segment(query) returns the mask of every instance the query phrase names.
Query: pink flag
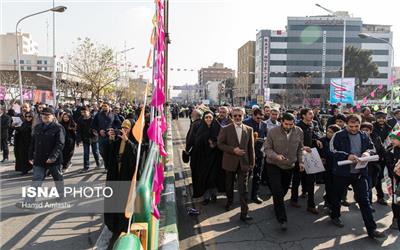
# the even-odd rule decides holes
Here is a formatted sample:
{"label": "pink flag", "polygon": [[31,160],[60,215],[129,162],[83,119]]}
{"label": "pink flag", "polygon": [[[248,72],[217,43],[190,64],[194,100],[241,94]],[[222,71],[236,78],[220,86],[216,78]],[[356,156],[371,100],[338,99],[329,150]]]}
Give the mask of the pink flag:
{"label": "pink flag", "polygon": [[151,104],[153,104],[151,105],[155,107],[158,106],[163,105],[165,101],[165,96],[162,90],[158,87],[157,86],[155,93],[153,95]]}
{"label": "pink flag", "polygon": [[354,113],[354,109],[352,108],[350,108],[350,112],[353,113]]}
{"label": "pink flag", "polygon": [[356,108],[358,111],[361,107],[361,104],[359,103],[356,104]]}
{"label": "pink flag", "polygon": [[371,97],[375,97],[375,91],[373,91],[370,93]]}
{"label": "pink flag", "polygon": [[367,103],[367,97],[364,97],[363,100],[363,104],[366,105]]}
{"label": "pink flag", "polygon": [[378,89],[381,90],[383,89],[383,84],[379,84]]}

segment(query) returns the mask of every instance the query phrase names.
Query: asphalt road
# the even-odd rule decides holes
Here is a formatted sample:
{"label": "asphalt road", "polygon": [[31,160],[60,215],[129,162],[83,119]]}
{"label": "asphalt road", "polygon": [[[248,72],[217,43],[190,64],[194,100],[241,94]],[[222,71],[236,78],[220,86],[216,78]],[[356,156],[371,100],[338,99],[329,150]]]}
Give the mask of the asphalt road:
{"label": "asphalt road", "polygon": [[[22,176],[18,173],[14,171],[14,162],[5,163],[0,165],[1,201],[0,235],[1,249],[52,250],[92,249],[101,231],[103,220],[101,213],[95,212],[72,213],[67,210],[62,209],[52,210],[42,210],[39,212],[28,212],[22,213],[14,206],[16,202],[23,200],[15,197],[15,192],[19,192],[21,186],[29,186],[31,182],[32,173]],[[64,176],[66,184],[76,183],[83,184],[95,181],[101,182],[105,181],[105,173],[104,169],[98,169],[85,173],[78,173],[83,166],[83,149],[80,147],[75,149],[75,154],[72,160],[72,166]],[[45,182],[52,186],[53,181],[51,176],[46,178]],[[11,147],[10,157],[12,162],[14,159],[13,152]],[[91,168],[95,166],[92,156]]]}
{"label": "asphalt road", "polygon": [[[189,119],[173,120],[173,135],[176,195],[177,201],[178,226],[180,245],[181,249],[301,249],[391,249],[396,250],[400,249],[400,232],[389,229],[392,219],[392,214],[390,206],[384,206],[374,203],[373,206],[376,210],[374,217],[380,230],[385,231],[387,238],[380,240],[371,240],[367,236],[359,208],[354,202],[352,190],[348,193],[348,198],[352,203],[350,207],[342,207],[342,218],[345,228],[338,228],[332,225],[329,218],[322,210],[322,198],[324,191],[324,185],[317,185],[315,199],[321,210],[320,215],[313,215],[305,211],[306,199],[299,199],[300,208],[294,208],[287,206],[288,220],[288,229],[285,233],[281,231],[275,218],[272,203],[268,189],[264,186],[261,191],[261,196],[265,201],[261,204],[250,204],[250,215],[254,218],[254,222],[248,226],[239,220],[240,207],[237,192],[235,196],[234,210],[227,212],[223,209],[226,199],[224,195],[220,194],[216,203],[202,206],[200,202],[191,198],[191,181],[189,165],[183,163],[180,156],[185,144],[185,137],[189,127]],[[201,212],[199,216],[187,216],[187,208],[196,207]],[[288,205],[289,194],[286,198],[286,205]]]}

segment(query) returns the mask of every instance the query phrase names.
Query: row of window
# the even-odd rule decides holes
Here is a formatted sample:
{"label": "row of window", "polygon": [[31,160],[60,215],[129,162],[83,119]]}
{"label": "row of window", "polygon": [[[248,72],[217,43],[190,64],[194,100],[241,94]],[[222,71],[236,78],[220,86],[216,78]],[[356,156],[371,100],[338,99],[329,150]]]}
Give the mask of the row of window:
{"label": "row of window", "polygon": [[[32,70],[32,66],[21,66],[21,70],[28,70],[28,71]],[[37,70],[40,71],[46,71],[49,69],[46,67],[39,67],[38,65]]]}
{"label": "row of window", "polygon": [[[42,64],[47,65],[48,61],[46,60],[37,60],[37,64],[41,65]],[[31,60],[20,60],[20,64],[32,64]],[[14,64],[16,64],[16,60],[14,60]]]}
{"label": "row of window", "polygon": [[[314,39],[317,37],[302,37],[297,36],[293,37],[271,37],[271,42],[304,42],[304,40],[306,40],[310,38]],[[372,38],[349,37],[348,37],[346,37],[346,43],[386,43],[383,41]],[[327,43],[342,43],[343,41],[343,37],[327,37],[326,40]],[[322,35],[312,43],[322,43],[323,39]],[[389,38],[381,38],[384,40],[388,42],[389,42]]]}
{"label": "row of window", "polygon": [[[276,60],[271,60],[270,63],[270,65],[277,66],[322,66],[322,62],[321,60],[317,61],[304,61]],[[342,65],[342,61],[326,61],[326,66],[340,66]],[[388,66],[388,62],[374,62],[380,67],[386,67]]]}
{"label": "row of window", "polygon": [[[322,49],[270,49],[270,54],[306,54],[304,55],[313,54],[317,54],[322,55]],[[326,49],[326,54],[329,55],[340,55],[342,54],[342,50],[340,49]],[[372,50],[373,55],[389,55],[389,50]]]}
{"label": "row of window", "polygon": [[[271,77],[287,77],[292,78],[290,77],[297,78],[299,77],[299,73],[295,73],[279,72],[272,72],[268,75]],[[325,78],[339,78],[341,77],[341,73],[339,71],[337,72],[326,72],[325,74]],[[375,77],[374,75],[374,78],[379,78],[386,79],[388,78],[388,74],[386,73],[382,73]],[[312,77],[315,78],[321,78],[322,76],[322,72],[314,72],[316,73],[312,73]]]}
{"label": "row of window", "polygon": [[[316,27],[320,28],[321,32],[322,30],[327,31],[343,31],[343,25],[337,25],[333,26],[329,25],[288,25],[288,31],[293,30],[303,30],[310,27]],[[346,31],[361,31],[361,26],[355,25],[357,26],[351,25],[346,25]]]}

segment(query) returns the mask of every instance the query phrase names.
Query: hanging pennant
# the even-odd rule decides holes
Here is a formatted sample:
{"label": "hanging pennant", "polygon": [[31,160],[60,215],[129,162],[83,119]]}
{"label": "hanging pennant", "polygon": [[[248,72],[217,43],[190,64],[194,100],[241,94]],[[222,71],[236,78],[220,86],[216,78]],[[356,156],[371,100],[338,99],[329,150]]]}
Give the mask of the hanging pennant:
{"label": "hanging pennant", "polygon": [[373,106],[374,111],[378,111],[379,110],[379,106],[376,104],[375,106],[374,104],[374,108]]}
{"label": "hanging pennant", "polygon": [[356,108],[358,111],[361,107],[361,104],[359,103],[356,104]]}
{"label": "hanging pennant", "polygon": [[374,98],[375,96],[375,91],[372,91],[370,94],[370,96]]}
{"label": "hanging pennant", "polygon": [[367,103],[367,97],[364,97],[363,100],[363,104],[366,105]]}
{"label": "hanging pennant", "polygon": [[382,90],[384,86],[382,85],[384,84],[379,84],[378,89],[381,90]]}

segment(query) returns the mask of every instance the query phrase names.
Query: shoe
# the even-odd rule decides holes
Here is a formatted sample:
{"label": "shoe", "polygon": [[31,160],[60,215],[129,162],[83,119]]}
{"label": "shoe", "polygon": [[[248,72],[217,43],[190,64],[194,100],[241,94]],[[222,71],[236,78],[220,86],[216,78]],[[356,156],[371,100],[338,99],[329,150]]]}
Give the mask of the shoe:
{"label": "shoe", "polygon": [[8,158],[6,158],[1,161],[0,162],[3,163],[8,163],[9,162]]}
{"label": "shoe", "polygon": [[232,203],[230,203],[228,202],[225,206],[225,210],[228,211],[230,211],[232,208]]}
{"label": "shoe", "polygon": [[247,215],[241,215],[240,218],[241,221],[246,222],[253,220],[253,218],[251,216]]}
{"label": "shoe", "polygon": [[338,218],[333,218],[335,219],[331,219],[331,222],[336,226],[340,228],[343,228],[344,226],[343,222]]}
{"label": "shoe", "polygon": [[280,227],[282,231],[286,231],[287,229],[287,222],[281,222],[280,225]]}
{"label": "shoe", "polygon": [[80,172],[80,173],[84,173],[89,172],[89,168],[83,168],[85,169],[81,169]]}
{"label": "shoe", "polygon": [[377,201],[378,204],[386,206],[388,205],[387,200],[386,202],[384,198],[379,198]]}
{"label": "shoe", "polygon": [[344,206],[349,207],[350,205],[350,204],[347,200],[343,200],[342,202],[341,200],[341,205]]}
{"label": "shoe", "polygon": [[217,196],[216,195],[212,195],[211,197],[211,201],[212,203],[216,203],[217,199]]}
{"label": "shoe", "polygon": [[382,232],[375,230],[373,232],[368,234],[368,235],[371,239],[380,238],[384,238],[385,236],[386,235]]}
{"label": "shoe", "polygon": [[202,201],[202,205],[205,206],[209,204],[210,203],[210,199],[205,199]]}
{"label": "shoe", "polygon": [[292,201],[291,200],[290,205],[295,208],[300,208],[301,207],[297,202]]}
{"label": "shoe", "polygon": [[259,197],[258,196],[254,197],[251,199],[254,203],[258,204],[262,204],[263,200]]}
{"label": "shoe", "polygon": [[392,223],[390,227],[390,229],[398,230],[399,229],[398,225],[397,218],[393,218]]}
{"label": "shoe", "polygon": [[308,206],[307,211],[313,214],[318,215],[319,213],[319,212],[316,207],[309,207]]}

